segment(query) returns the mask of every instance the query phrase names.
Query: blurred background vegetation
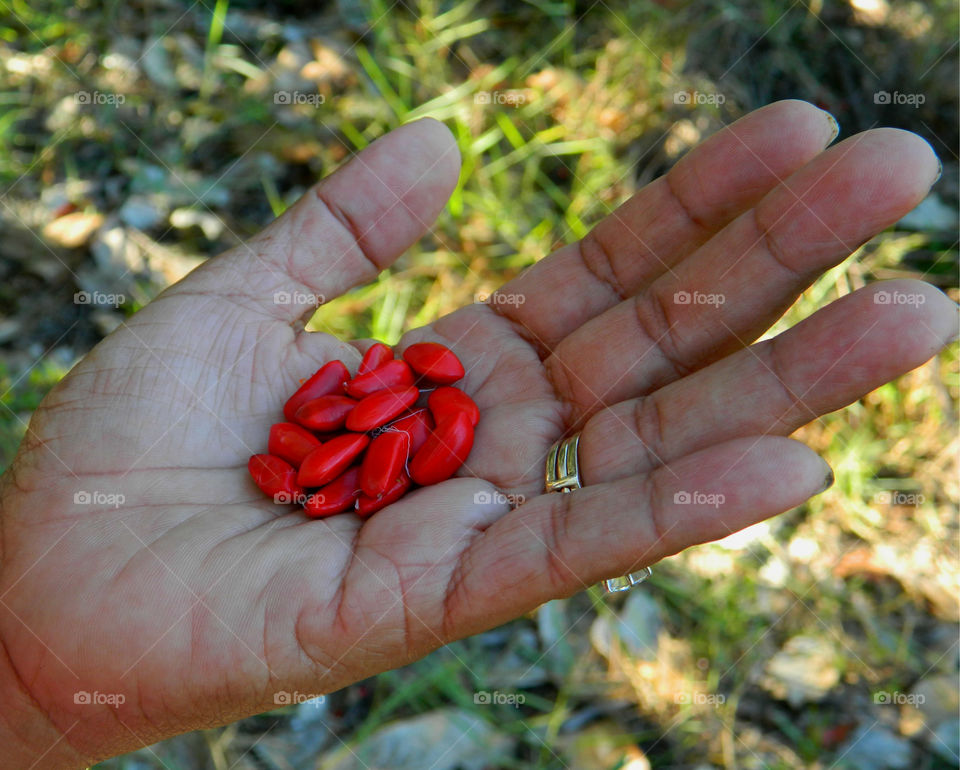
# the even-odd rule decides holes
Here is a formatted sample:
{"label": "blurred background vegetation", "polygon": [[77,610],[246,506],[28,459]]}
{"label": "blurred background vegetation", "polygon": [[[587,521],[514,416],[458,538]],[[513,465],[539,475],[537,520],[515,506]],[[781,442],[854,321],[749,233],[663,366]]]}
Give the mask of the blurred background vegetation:
{"label": "blurred background vegetation", "polygon": [[[958,16],[956,2],[726,0],[592,3],[561,0],[342,0],[314,4],[249,0],[90,2],[0,0],[0,469],[8,464],[40,398],[96,341],[206,257],[241,242],[289,206],[306,188],[387,130],[426,114],[444,121],[457,137],[464,161],[459,185],[433,231],[377,281],[319,309],[311,328],[396,342],[400,335],[494,288],[559,245],[573,240],[708,134],[752,109],[780,98],[806,98],[836,115],[845,136],[880,124],[912,129],[928,140],[944,163],[944,175],[917,210],[815,283],[773,330],[782,330],[824,304],[877,278],[920,276],[957,299]],[[799,432],[838,472],[835,487],[802,507],[738,535],[661,562],[645,589],[603,600],[595,590],[547,605],[525,618],[314,702],[281,708],[224,728],[187,735],[101,765],[106,768],[464,768],[952,768],[958,766],[957,345],[926,365]]]}

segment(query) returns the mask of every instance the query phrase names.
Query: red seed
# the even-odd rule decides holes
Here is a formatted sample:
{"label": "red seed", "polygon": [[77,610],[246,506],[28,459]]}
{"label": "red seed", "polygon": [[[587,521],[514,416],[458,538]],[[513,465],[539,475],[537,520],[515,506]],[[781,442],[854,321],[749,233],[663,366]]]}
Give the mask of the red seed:
{"label": "red seed", "polygon": [[417,452],[429,436],[435,424],[430,412],[426,409],[417,410],[390,423],[383,428],[385,432],[397,430],[407,433],[410,438],[409,453],[410,457]]}
{"label": "red seed", "polygon": [[367,435],[359,433],[351,433],[338,436],[328,441],[305,458],[299,469],[297,480],[300,485],[306,487],[316,487],[325,485],[341,474],[360,454],[371,441]]}
{"label": "red seed", "polygon": [[339,395],[327,395],[304,403],[296,412],[294,418],[299,424],[316,431],[325,432],[337,430],[342,428],[348,416],[358,402],[345,396]]}
{"label": "red seed", "polygon": [[359,480],[360,467],[353,467],[346,471],[334,480],[307,497],[303,507],[308,517],[315,518],[331,515],[345,511],[353,507],[360,494]]}
{"label": "red seed", "polygon": [[360,432],[370,430],[384,424],[399,415],[416,401],[419,396],[419,391],[414,385],[404,389],[381,391],[368,396],[359,402],[347,417],[346,424],[347,429]]}
{"label": "red seed", "polygon": [[383,343],[375,342],[366,352],[358,368],[357,375],[360,376],[377,369],[394,359],[394,354],[391,348]]}
{"label": "red seed", "polygon": [[287,401],[283,408],[283,413],[286,420],[293,423],[296,410],[306,402],[326,395],[343,392],[343,385],[350,377],[349,371],[341,361],[335,360],[325,365],[301,385]]}
{"label": "red seed", "polygon": [[355,511],[359,517],[364,518],[394,502],[404,495],[411,486],[411,480],[404,470],[390,487],[378,498],[362,494],[357,498]]}
{"label": "red seed", "polygon": [[468,456],[473,444],[474,432],[469,416],[464,412],[456,412],[439,423],[435,430],[412,459],[409,465],[409,471],[413,480],[424,486],[438,483],[451,477],[462,465]]}
{"label": "red seed", "polygon": [[359,376],[346,383],[345,388],[348,395],[358,400],[383,390],[395,390],[408,387],[414,384],[414,376],[407,363],[401,360],[393,360],[375,370]]}
{"label": "red seed", "polygon": [[411,369],[433,383],[444,385],[450,384],[462,378],[465,373],[463,366],[453,351],[441,344],[433,342],[425,342],[412,344],[403,352],[403,359],[410,365]]}
{"label": "red seed", "polygon": [[255,454],[248,460],[248,470],[256,485],[267,495],[273,498],[278,503],[294,503],[304,492],[303,488],[296,482],[297,472],[291,465],[281,458],[268,454]]}
{"label": "red seed", "polygon": [[377,497],[384,494],[405,467],[409,453],[410,437],[405,431],[384,432],[372,440],[361,463],[360,486],[363,493],[371,497]]}
{"label": "red seed", "polygon": [[472,425],[476,426],[479,420],[479,409],[473,400],[463,391],[453,387],[446,386],[437,388],[428,396],[428,406],[436,423],[440,423],[446,417],[458,411],[466,413],[470,419]]}
{"label": "red seed", "polygon": [[299,467],[306,455],[321,445],[320,441],[309,431],[293,423],[285,422],[274,424],[270,429],[268,443],[268,453],[281,458],[294,466]]}

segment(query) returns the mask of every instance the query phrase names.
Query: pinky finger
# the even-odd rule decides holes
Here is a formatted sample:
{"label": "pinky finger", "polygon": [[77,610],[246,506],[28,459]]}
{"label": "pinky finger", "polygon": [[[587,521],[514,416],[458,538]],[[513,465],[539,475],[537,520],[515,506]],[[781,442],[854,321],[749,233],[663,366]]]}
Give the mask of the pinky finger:
{"label": "pinky finger", "polygon": [[735,439],[686,456],[648,473],[563,494],[542,494],[494,523],[471,543],[451,581],[445,603],[445,629],[453,639],[489,628],[530,610],[549,599],[570,595],[599,581],[640,569],[690,546],[718,539],[796,506],[829,487],[834,477],[829,466],[814,452],[797,441],[783,437],[765,436]]}

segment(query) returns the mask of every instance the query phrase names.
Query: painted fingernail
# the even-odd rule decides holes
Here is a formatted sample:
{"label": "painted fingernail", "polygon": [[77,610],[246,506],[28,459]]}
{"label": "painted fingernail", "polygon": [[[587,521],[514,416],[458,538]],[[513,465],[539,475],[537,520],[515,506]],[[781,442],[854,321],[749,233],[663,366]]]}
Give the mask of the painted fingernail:
{"label": "painted fingernail", "polygon": [[832,143],[837,137],[839,135],[840,129],[838,122],[830,112],[823,110],[830,125],[831,129],[831,134],[826,144],[828,145]]}

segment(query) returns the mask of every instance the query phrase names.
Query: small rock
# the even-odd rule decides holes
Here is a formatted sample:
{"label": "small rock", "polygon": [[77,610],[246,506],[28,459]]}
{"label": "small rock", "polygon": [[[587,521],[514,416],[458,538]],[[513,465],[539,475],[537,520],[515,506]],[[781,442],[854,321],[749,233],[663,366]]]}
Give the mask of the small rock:
{"label": "small rock", "polygon": [[566,766],[573,768],[618,768],[618,770],[651,770],[650,761],[641,749],[635,745],[631,736],[612,724],[601,723],[593,725],[580,732],[561,739],[559,743],[567,760]]}
{"label": "small rock", "polygon": [[124,319],[124,317],[121,313],[101,308],[99,308],[91,312],[90,319],[99,333],[103,336],[107,336],[120,326]]}
{"label": "small rock", "polygon": [[103,226],[92,240],[90,248],[98,270],[106,276],[117,281],[128,275],[143,272],[146,268],[146,263],[142,252],[131,238],[127,230],[114,220],[113,222]]}
{"label": "small rock", "polygon": [[597,651],[606,657],[610,657],[617,641],[621,642],[632,657],[649,661],[656,660],[660,630],[662,626],[659,606],[649,594],[641,590],[632,591],[623,606],[613,619],[605,615],[598,617],[591,626],[590,639]]}
{"label": "small rock", "polygon": [[762,686],[776,698],[784,699],[795,708],[806,702],[820,700],[838,683],[840,675],[835,664],[835,651],[832,645],[822,638],[800,635],[792,638],[768,661]]}
{"label": "small rock", "polygon": [[509,755],[513,742],[511,738],[499,732],[483,719],[467,711],[456,709],[441,709],[419,716],[391,723],[377,730],[360,744],[335,750],[319,761],[318,770],[435,770],[482,770],[486,768],[502,766],[500,762]]}
{"label": "small rock", "polygon": [[167,212],[155,200],[143,195],[133,195],[128,198],[117,212],[121,221],[133,227],[143,230],[149,229],[159,224],[165,219]]}
{"label": "small rock", "polygon": [[956,766],[960,757],[960,723],[955,717],[944,722],[934,730],[928,742],[931,750],[939,756]]}
{"label": "small rock", "polygon": [[8,342],[18,336],[21,330],[22,326],[21,322],[15,319],[5,319],[0,321],[0,344]]}
{"label": "small rock", "polygon": [[911,765],[911,754],[909,742],[891,732],[878,723],[871,726],[862,725],[850,735],[846,742],[837,748],[838,767],[850,768],[850,770],[901,770]]}
{"label": "small rock", "polygon": [[101,227],[104,221],[104,217],[98,213],[74,212],[53,220],[44,227],[42,233],[45,239],[67,248],[77,248],[86,244],[97,229]]}
{"label": "small rock", "polygon": [[931,193],[915,208],[901,219],[897,224],[900,228],[926,232],[948,230],[955,230],[957,226],[957,210],[943,203],[937,194]]}
{"label": "small rock", "polygon": [[223,221],[210,212],[183,207],[174,210],[170,216],[170,224],[179,229],[184,229],[196,226],[200,228],[207,239],[213,241],[218,239],[223,234],[224,226]]}
{"label": "small rock", "polygon": [[567,601],[563,599],[557,599],[545,603],[537,609],[537,626],[544,659],[553,665],[554,669],[562,673],[568,672],[572,667],[575,661],[574,649],[567,637],[570,627],[566,612]]}
{"label": "small rock", "polygon": [[140,63],[143,70],[148,79],[161,88],[173,90],[179,87],[172,67],[166,45],[167,38],[159,37],[154,37],[145,41]]}

